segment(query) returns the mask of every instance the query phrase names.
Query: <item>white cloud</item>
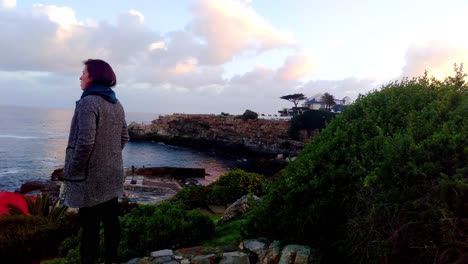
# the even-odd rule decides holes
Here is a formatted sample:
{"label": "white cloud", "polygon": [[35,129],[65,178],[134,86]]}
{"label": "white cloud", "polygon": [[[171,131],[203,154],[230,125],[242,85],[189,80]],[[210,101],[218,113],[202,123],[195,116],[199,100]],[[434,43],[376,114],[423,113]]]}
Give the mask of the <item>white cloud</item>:
{"label": "white cloud", "polygon": [[2,0],[1,3],[1,7],[6,8],[15,8],[16,6],[16,0]]}
{"label": "white cloud", "polygon": [[350,97],[353,100],[357,98],[359,94],[365,94],[369,91],[380,88],[382,84],[373,79],[359,79],[352,77],[339,80],[313,80],[306,83],[301,86],[300,91],[309,97],[319,93],[323,93],[327,92],[333,95],[337,98],[341,99],[346,96]]}
{"label": "white cloud", "polygon": [[57,23],[61,27],[65,29],[70,29],[74,25],[79,25],[78,21],[76,18],[74,10],[68,7],[63,7],[52,5],[34,4],[32,10],[33,13],[39,13],[47,15],[51,21]]}
{"label": "white cloud", "polygon": [[414,44],[407,49],[406,56],[406,64],[403,68],[403,76],[411,77],[415,77],[423,75],[424,71],[428,71],[429,76],[433,76],[439,79],[443,79],[448,76],[452,76],[454,72],[454,63],[468,65],[468,47],[462,47],[449,44],[438,41],[432,41],[426,43],[418,44]]}
{"label": "white cloud", "polygon": [[[363,80],[317,81],[304,84],[300,80],[310,76],[316,68],[317,60],[308,53],[300,51],[291,35],[276,28],[245,2],[229,0],[197,0],[193,9],[194,19],[184,29],[160,34],[146,26],[143,13],[133,10],[119,15],[115,23],[87,19],[80,23],[73,9],[66,7],[36,5],[29,9],[0,9],[0,34],[2,38],[14,40],[15,46],[6,41],[0,42],[0,87],[18,87],[18,92],[8,94],[0,103],[10,100],[33,104],[52,98],[58,102],[72,102],[79,97],[78,79],[83,60],[89,58],[101,58],[108,61],[116,71],[119,84],[116,91],[130,110],[139,111],[198,112],[222,112],[241,113],[246,109],[267,113],[274,113],[281,108],[290,106],[288,102],[278,98],[283,95],[300,92],[310,96],[314,93],[327,91],[339,95],[351,95],[368,88],[370,82]],[[283,50],[284,62],[279,68],[272,68],[260,63],[251,70],[228,78],[224,77],[224,64],[235,59],[270,52],[278,49]],[[38,95],[25,100],[20,98],[41,91]],[[20,72],[32,72],[40,75],[24,74]]]}
{"label": "white cloud", "polygon": [[136,10],[134,10],[133,9],[128,12],[129,14],[137,19],[139,24],[143,24],[144,22],[144,15],[140,12]]}
{"label": "white cloud", "polygon": [[159,49],[165,49],[166,47],[165,43],[162,41],[156,41],[158,42],[154,42],[150,44],[148,48],[150,52],[151,51]]}
{"label": "white cloud", "polygon": [[231,0],[201,0],[195,2],[193,9],[195,16],[194,22],[190,25],[190,29],[198,36],[202,38],[206,45],[203,51],[203,56],[201,60],[206,63],[215,65],[224,63],[248,51],[252,51],[258,53],[277,48],[291,47],[296,44],[291,34],[278,30],[265,19],[254,11],[252,7],[242,2]]}
{"label": "white cloud", "polygon": [[299,80],[304,77],[311,73],[317,66],[316,59],[313,58],[311,54],[304,53],[300,54],[296,54],[288,57],[283,65],[278,71],[279,78],[283,80]]}

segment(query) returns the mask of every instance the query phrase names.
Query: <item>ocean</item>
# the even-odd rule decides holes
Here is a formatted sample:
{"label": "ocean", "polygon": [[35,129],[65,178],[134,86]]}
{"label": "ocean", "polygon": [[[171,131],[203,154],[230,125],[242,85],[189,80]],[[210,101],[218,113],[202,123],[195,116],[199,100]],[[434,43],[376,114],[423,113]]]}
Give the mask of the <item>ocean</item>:
{"label": "ocean", "polygon": [[[47,181],[54,169],[63,167],[65,152],[68,136],[70,123],[73,113],[72,109],[54,109],[12,106],[0,106],[0,191],[14,191],[27,181]],[[205,184],[213,181],[223,174],[236,166],[236,161],[187,148],[166,145],[154,142],[130,142],[123,151],[124,165],[127,169],[132,166],[139,167],[165,166],[174,167],[204,168],[209,175],[200,183]],[[158,114],[126,112],[126,120],[128,124],[132,122],[148,123],[157,118]]]}

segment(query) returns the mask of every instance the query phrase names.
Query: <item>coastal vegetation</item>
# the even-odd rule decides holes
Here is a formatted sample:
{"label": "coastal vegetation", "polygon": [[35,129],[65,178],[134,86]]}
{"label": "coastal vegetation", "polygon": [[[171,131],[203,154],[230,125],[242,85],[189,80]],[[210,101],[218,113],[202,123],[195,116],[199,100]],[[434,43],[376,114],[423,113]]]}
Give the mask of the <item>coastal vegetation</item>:
{"label": "coastal vegetation", "polygon": [[290,122],[290,126],[288,130],[288,136],[292,139],[297,140],[301,140],[300,132],[306,132],[305,138],[309,138],[324,128],[333,118],[336,114],[329,112],[318,110],[307,110],[302,113],[298,115],[293,116]]}
{"label": "coastal vegetation", "polygon": [[283,99],[289,101],[293,103],[295,108],[296,108],[300,101],[306,100],[307,98],[304,94],[300,93],[296,93],[296,94],[285,95],[280,97],[280,99]]}
{"label": "coastal vegetation", "polygon": [[324,93],[321,98],[321,99],[324,103],[329,112],[331,112],[331,108],[336,104],[334,96],[328,93]]}
{"label": "coastal vegetation", "polygon": [[289,164],[275,181],[259,207],[251,213],[248,226],[248,236],[263,236],[284,241],[310,245],[323,263],[459,263],[467,259],[468,245],[466,238],[468,234],[468,181],[467,177],[468,89],[462,67],[455,67],[455,75],[441,81],[425,76],[393,82],[360,98],[334,119],[318,136],[314,137],[294,161]]}
{"label": "coastal vegetation", "polygon": [[55,203],[51,205],[49,194],[45,193],[40,195],[33,201],[27,198],[29,215],[27,215],[17,208],[13,207],[10,208],[10,213],[0,216],[0,259],[3,261],[11,260],[11,263],[30,263],[47,256],[56,256],[60,245],[65,239],[76,234],[79,229],[78,215],[73,212],[66,212],[66,207],[60,206]]}
{"label": "coastal vegetation", "polygon": [[[124,260],[148,255],[151,251],[168,248],[172,249],[199,245],[212,246],[237,245],[242,239],[265,237],[271,241],[278,240],[285,244],[303,244],[313,248],[313,263],[463,263],[468,257],[468,177],[467,159],[468,111],[468,87],[462,67],[455,66],[455,75],[442,81],[426,76],[392,82],[377,90],[361,96],[338,115],[322,111],[308,111],[292,119],[313,134],[315,128],[321,132],[313,136],[296,158],[277,175],[267,178],[259,174],[238,170],[229,172],[210,185],[185,187],[171,200],[153,205],[122,204],[122,240],[120,252]],[[8,215],[0,217],[0,244],[18,256],[29,250],[41,258],[57,252],[37,252],[33,250],[43,247],[47,241],[63,241],[59,253],[62,258],[47,263],[77,263],[79,242],[75,214],[54,213],[55,217],[40,215]],[[210,205],[228,205],[244,195],[263,197],[258,204],[251,203],[247,213],[227,221],[220,221],[220,216],[210,210]],[[13,241],[15,234],[20,239]]]}
{"label": "coastal vegetation", "polygon": [[[261,175],[240,170],[233,170],[220,177],[217,181],[207,186],[191,186],[183,189],[173,199],[154,205],[142,205],[121,203],[121,213],[122,239],[120,245],[119,253],[123,260],[128,260],[135,257],[147,256],[152,251],[163,249],[175,249],[203,244],[207,246],[237,245],[242,239],[241,227],[245,226],[246,220],[241,218],[235,219],[226,223],[219,223],[220,216],[210,211],[208,205],[226,205],[232,203],[238,198],[244,195],[264,195],[268,181]],[[79,232],[62,239],[62,243],[59,251],[51,252],[62,257],[48,262],[49,264],[68,263],[79,263]],[[27,238],[31,244],[31,248],[41,248],[42,244],[36,243],[31,238]],[[101,255],[103,251],[103,235],[101,231]],[[52,256],[44,253],[41,257]],[[18,249],[19,252],[25,249]]]}

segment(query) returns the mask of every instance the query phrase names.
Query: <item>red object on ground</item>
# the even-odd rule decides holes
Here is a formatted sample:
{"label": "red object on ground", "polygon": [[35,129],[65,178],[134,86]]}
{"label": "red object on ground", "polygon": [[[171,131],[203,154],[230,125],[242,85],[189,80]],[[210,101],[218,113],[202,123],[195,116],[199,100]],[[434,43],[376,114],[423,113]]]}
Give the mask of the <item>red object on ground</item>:
{"label": "red object on ground", "polygon": [[[0,192],[0,215],[6,214],[9,212],[9,208],[6,205],[11,204],[17,207],[23,212],[26,214],[30,214],[27,208],[27,204],[25,196],[21,194],[10,192]],[[30,199],[35,200],[35,197],[29,197]]]}

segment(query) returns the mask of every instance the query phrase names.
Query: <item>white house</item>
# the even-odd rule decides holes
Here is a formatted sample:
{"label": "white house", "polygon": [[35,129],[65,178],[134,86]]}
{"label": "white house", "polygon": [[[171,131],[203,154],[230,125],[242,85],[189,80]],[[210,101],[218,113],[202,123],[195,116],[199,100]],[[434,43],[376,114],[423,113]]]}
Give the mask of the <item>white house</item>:
{"label": "white house", "polygon": [[[302,106],[309,109],[318,110],[327,110],[327,105],[323,102],[322,98],[323,94],[320,93],[310,97],[304,102]],[[341,112],[345,106],[349,105],[351,103],[351,99],[347,96],[342,99],[335,99],[335,105],[330,109],[334,112]]]}

